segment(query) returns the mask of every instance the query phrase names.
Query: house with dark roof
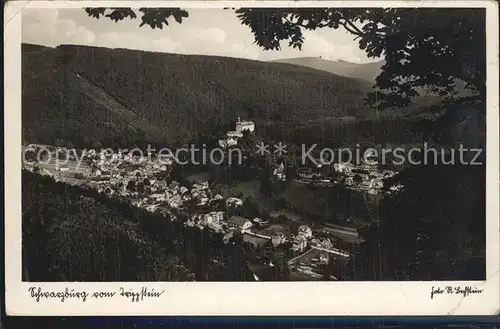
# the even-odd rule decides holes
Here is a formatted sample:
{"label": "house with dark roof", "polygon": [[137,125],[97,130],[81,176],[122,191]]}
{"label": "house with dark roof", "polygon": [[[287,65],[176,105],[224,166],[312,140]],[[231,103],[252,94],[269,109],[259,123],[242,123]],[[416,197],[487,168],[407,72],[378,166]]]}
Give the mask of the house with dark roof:
{"label": "house with dark roof", "polygon": [[245,232],[253,226],[252,222],[246,218],[239,216],[231,216],[228,221],[228,225],[241,231],[241,232]]}

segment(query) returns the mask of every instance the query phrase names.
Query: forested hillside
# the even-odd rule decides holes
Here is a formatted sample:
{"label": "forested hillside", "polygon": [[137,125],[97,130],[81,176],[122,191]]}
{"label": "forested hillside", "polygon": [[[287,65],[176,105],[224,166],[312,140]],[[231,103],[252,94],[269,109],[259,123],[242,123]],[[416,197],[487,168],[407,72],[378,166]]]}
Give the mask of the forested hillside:
{"label": "forested hillside", "polygon": [[336,118],[346,116],[364,117],[371,116],[373,111],[364,104],[365,92],[370,88],[370,84],[308,68],[277,63],[268,63],[241,59],[207,56],[168,54],[119,49],[111,49],[81,46],[60,46],[56,49],[24,44],[23,50],[23,137],[25,141],[53,144],[67,144],[81,147],[126,146],[151,143],[165,145],[191,140],[231,123],[238,113],[257,119],[296,121]]}
{"label": "forested hillside", "polygon": [[50,178],[23,171],[22,183],[23,231],[22,237],[23,253],[23,279],[32,281],[183,281],[192,279],[192,273],[184,267],[177,256],[152,240],[140,229],[140,221],[145,217],[146,213],[131,210],[127,204],[118,202],[111,203],[95,192],[83,190],[79,188],[56,182]]}

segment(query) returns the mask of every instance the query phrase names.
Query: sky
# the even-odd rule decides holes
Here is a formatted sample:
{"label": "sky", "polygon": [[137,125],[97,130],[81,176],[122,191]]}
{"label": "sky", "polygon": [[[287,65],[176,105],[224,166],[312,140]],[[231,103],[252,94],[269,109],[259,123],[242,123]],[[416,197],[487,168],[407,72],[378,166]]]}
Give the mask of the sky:
{"label": "sky", "polygon": [[281,51],[266,51],[254,44],[254,38],[249,27],[243,26],[233,12],[217,8],[189,9],[189,16],[180,25],[172,19],[169,20],[170,25],[161,29],[153,29],[148,26],[138,27],[141,21],[139,17],[134,20],[126,19],[118,23],[103,17],[97,19],[89,17],[83,9],[29,8],[22,12],[22,42],[55,47],[60,44],[70,44],[133,49],[171,53],[213,55],[244,58],[264,61],[300,57],[320,57],[330,60],[342,60],[357,63],[374,61],[367,58],[364,51],[360,50],[353,37],[344,30],[322,29],[315,31],[304,31],[305,40],[302,51],[289,47],[287,42],[283,41]]}

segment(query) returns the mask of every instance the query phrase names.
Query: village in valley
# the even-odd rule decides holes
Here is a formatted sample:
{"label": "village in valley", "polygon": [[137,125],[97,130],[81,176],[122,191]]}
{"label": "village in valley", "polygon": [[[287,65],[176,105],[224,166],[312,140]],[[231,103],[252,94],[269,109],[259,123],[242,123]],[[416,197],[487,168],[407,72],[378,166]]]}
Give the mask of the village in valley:
{"label": "village in valley", "polygon": [[[112,154],[90,149],[73,154],[60,147],[30,144],[23,146],[25,155],[23,169],[52,177],[56,180],[93,189],[110,197],[125,200],[152,213],[160,214],[167,220],[202,230],[209,230],[219,235],[227,245],[235,235],[241,235],[244,241],[257,251],[270,247],[282,250],[286,256],[289,268],[296,280],[319,280],[323,278],[321,267],[328,264],[342,267],[354,257],[356,246],[362,241],[356,222],[349,217],[341,223],[308,221],[299,212],[282,205],[275,205],[259,191],[259,178],[238,184],[242,186],[255,186],[254,190],[243,194],[236,184],[225,184],[213,179],[209,172],[191,174],[176,180],[171,174],[176,165],[175,159],[166,161],[155,156],[143,157],[126,154]],[[286,193],[288,180],[296,186],[320,187],[327,188],[340,184],[353,193],[360,193],[373,198],[398,190],[401,186],[384,187],[384,180],[395,175],[395,171],[380,169],[376,157],[372,156],[364,163],[336,163],[325,165],[306,165],[295,167],[294,176],[291,180],[287,161],[266,162],[270,181],[277,186],[282,184],[281,194]],[[242,121],[237,117],[235,131],[228,131],[217,143],[226,152],[239,147],[243,140],[256,134],[253,121]],[[271,260],[256,256],[255,262],[249,265],[253,272],[255,280],[265,280],[264,269],[274,266]],[[50,162],[39,162],[33,161],[43,148],[52,156]],[[243,148],[243,159],[255,157],[254,150]],[[55,159],[65,153],[67,158],[56,163]],[[374,218],[362,225],[371,225],[377,222]],[[339,280],[342,278],[331,275],[330,280]],[[263,168],[257,168],[261,176]]]}

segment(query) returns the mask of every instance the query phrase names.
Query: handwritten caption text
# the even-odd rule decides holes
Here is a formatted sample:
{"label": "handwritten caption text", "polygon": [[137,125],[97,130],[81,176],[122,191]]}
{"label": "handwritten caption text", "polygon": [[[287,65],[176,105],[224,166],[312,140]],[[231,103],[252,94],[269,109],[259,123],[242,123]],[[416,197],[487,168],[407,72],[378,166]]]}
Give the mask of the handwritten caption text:
{"label": "handwritten caption text", "polygon": [[130,300],[133,302],[140,302],[147,298],[159,298],[164,294],[165,290],[156,291],[152,288],[143,287],[139,290],[127,289],[121,287],[116,291],[93,291],[91,292],[83,290],[71,289],[67,287],[62,291],[45,291],[40,287],[30,287],[28,290],[30,297],[39,302],[43,300],[58,299],[62,302],[72,299],[76,299],[85,302],[91,299],[120,298],[125,298]]}
{"label": "handwritten caption text", "polygon": [[443,288],[439,287],[432,286],[431,291],[430,298],[433,300],[435,296],[440,295],[450,295],[454,294],[457,295],[461,295],[464,297],[471,295],[479,294],[483,293],[484,289],[478,289],[477,287],[467,286],[447,286]]}

